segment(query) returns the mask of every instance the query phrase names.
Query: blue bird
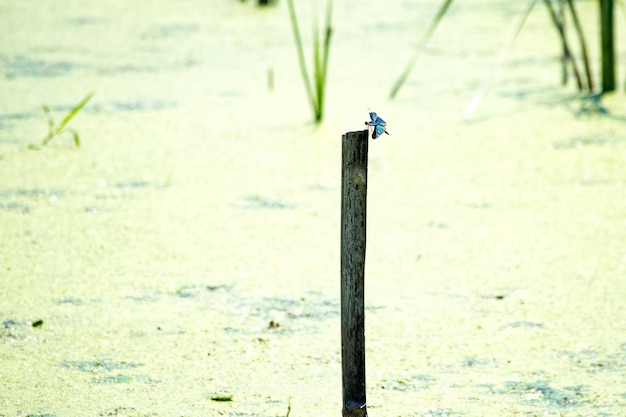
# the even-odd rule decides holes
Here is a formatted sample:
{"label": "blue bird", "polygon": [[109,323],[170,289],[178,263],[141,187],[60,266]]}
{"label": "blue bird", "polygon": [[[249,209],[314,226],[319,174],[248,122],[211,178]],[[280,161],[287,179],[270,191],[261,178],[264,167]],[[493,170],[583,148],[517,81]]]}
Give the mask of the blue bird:
{"label": "blue bird", "polygon": [[375,112],[370,112],[369,114],[371,121],[369,122],[365,122],[365,125],[374,127],[372,134],[372,139],[375,139],[384,133],[389,134],[385,129],[386,123],[382,118],[378,117]]}

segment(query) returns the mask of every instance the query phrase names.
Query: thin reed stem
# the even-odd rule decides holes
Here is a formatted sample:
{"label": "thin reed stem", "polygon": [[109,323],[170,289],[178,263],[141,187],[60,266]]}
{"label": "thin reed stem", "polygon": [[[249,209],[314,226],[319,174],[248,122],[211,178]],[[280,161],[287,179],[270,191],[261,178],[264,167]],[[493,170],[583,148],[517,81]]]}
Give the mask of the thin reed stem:
{"label": "thin reed stem", "polygon": [[572,0],[567,0],[568,5],[571,13],[573,22],[579,38],[581,51],[587,79],[587,84],[589,92],[593,92],[594,88],[593,77],[592,79],[591,69],[588,56],[588,52],[585,39],[581,25],[576,11]]}
{"label": "thin reed stem", "polygon": [[571,49],[568,44],[565,34],[563,26],[560,22],[556,13],[550,1],[551,0],[543,0],[544,3],[550,14],[552,21],[558,32],[562,42],[565,54],[569,59],[574,75],[576,79],[579,91],[583,91],[583,85],[581,76],[575,61],[571,53]]}
{"label": "thin reed stem", "polygon": [[310,105],[314,114],[315,123],[320,123],[323,118],[324,103],[328,66],[328,61],[332,31],[331,21],[332,15],[332,1],[327,1],[326,20],[324,31],[324,38],[321,42],[319,31],[317,24],[317,18],[314,18],[313,29],[313,83],[311,83],[304,55],[304,49],[301,38],[293,0],[287,0],[296,46],[301,73]]}
{"label": "thin reed stem", "polygon": [[452,0],[444,0],[444,2],[438,11],[415,51],[404,70],[396,81],[390,93],[389,98],[392,99],[397,95],[400,89],[404,84],[418,59],[447,10],[452,2]]}
{"label": "thin reed stem", "polygon": [[537,0],[529,0],[525,8],[520,13],[510,32],[506,43],[500,52],[496,64],[488,76],[477,90],[472,100],[465,109],[463,117],[465,119],[469,119],[480,103],[490,87],[499,77],[499,72],[507,58],[511,48],[515,40],[519,34],[526,20]]}
{"label": "thin reed stem", "polygon": [[316,107],[312,89],[304,56],[303,47],[294,6],[292,0],[287,1],[295,42],[298,55],[299,64],[308,99],[313,109]]}

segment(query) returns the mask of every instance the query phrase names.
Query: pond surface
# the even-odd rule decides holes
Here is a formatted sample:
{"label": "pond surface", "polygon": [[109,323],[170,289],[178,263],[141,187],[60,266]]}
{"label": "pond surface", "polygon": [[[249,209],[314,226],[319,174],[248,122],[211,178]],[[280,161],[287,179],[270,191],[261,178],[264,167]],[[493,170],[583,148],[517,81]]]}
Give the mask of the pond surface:
{"label": "pond surface", "polygon": [[[300,75],[285,1],[267,9],[236,0],[130,3],[118,0],[49,2],[36,0],[0,4],[0,215],[0,416],[273,416],[341,415],[341,378],[339,316],[339,249],[341,134],[363,128],[369,107],[385,118],[390,134],[370,143],[366,282],[367,410],[370,416],[622,416],[626,407],[626,163],[626,96],[621,92],[595,103],[560,85],[559,44],[544,7],[535,6],[501,71],[493,69],[520,6],[509,1],[487,0],[454,3],[395,101],[386,98],[437,8],[428,2],[345,1],[335,4],[325,122],[314,128]],[[57,123],[91,90],[96,95],[68,125],[80,133],[81,148],[75,148],[71,135],[56,136],[42,151],[29,150],[47,134],[44,103]],[[588,34],[597,33],[595,2],[577,2]],[[494,80],[469,121],[461,118],[476,91],[489,76]],[[297,4],[305,45],[310,45],[312,7]],[[595,38],[588,37],[593,63],[599,62]],[[624,75],[625,52],[620,45],[618,75]],[[621,23],[616,38],[626,39]]]}

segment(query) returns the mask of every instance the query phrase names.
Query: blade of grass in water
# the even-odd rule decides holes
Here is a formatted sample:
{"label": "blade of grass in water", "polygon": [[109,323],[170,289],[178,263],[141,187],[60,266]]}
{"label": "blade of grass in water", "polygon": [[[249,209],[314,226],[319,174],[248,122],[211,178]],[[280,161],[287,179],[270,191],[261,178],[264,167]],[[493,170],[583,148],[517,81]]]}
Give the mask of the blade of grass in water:
{"label": "blade of grass in water", "polygon": [[48,106],[47,105],[43,105],[42,107],[45,114],[48,120],[48,129],[49,135],[53,135],[52,134],[54,127],[54,122],[50,111]]}
{"label": "blade of grass in water", "polygon": [[319,30],[317,24],[317,18],[314,16],[313,29],[313,83],[311,83],[304,56],[303,47],[296,15],[293,0],[287,0],[290,18],[294,36],[302,78],[305,85],[308,100],[312,109],[316,123],[321,122],[323,116],[326,82],[328,66],[328,60],[332,30],[331,26],[332,6],[332,1],[327,2],[325,33],[323,43],[320,39]]}
{"label": "blade of grass in water", "polygon": [[94,95],[96,93],[91,92],[69,112],[63,120],[59,124],[56,129],[57,132],[60,132],[71,119],[81,110]]}
{"label": "blade of grass in water", "polygon": [[[332,31],[331,21],[332,17],[332,0],[327,3],[326,23],[324,43],[323,48],[324,53],[323,58],[323,65],[321,71],[323,75],[321,80],[320,99],[320,109],[323,110],[325,92],[327,77],[328,65],[328,61]],[[320,121],[321,119],[321,113],[320,115]]]}
{"label": "blade of grass in water", "polygon": [[319,31],[316,23],[314,27],[314,66],[316,87],[315,116],[317,122],[321,121],[323,117],[325,90],[327,76],[328,60],[332,30],[331,26],[332,2],[328,2],[327,4],[325,30],[324,33],[324,41],[320,48]]}
{"label": "blade of grass in water", "polygon": [[319,33],[317,25],[317,19],[315,16],[314,21],[313,36],[313,59],[314,67],[313,67],[315,83],[315,91],[314,108],[315,120],[317,121],[321,120],[320,108],[322,103],[323,97],[321,97],[321,85],[322,81],[321,78],[323,74],[321,72],[322,65],[320,53],[320,48]]}
{"label": "blade of grass in water", "polygon": [[405,82],[418,59],[444,15],[452,2],[452,0],[444,0],[444,2],[435,16],[418,47],[411,58],[407,66],[394,85],[390,93],[390,99],[393,99],[397,94]]}
{"label": "blade of grass in water", "polygon": [[593,92],[594,87],[588,55],[586,43],[580,22],[572,0],[567,0],[568,5],[571,13],[573,22],[579,37],[580,45],[581,49],[581,53],[583,57],[583,62],[585,67],[585,71],[587,79],[587,84],[589,92]]}
{"label": "blade of grass in water", "polygon": [[76,147],[80,147],[80,139],[78,134],[74,129],[64,128],[88,102],[94,95],[96,93],[92,92],[85,96],[64,118],[57,126],[54,126],[54,122],[52,118],[48,105],[43,105],[43,110],[48,120],[48,135],[42,140],[41,145],[29,145],[29,149],[39,149],[44,146],[57,135],[64,133],[69,133],[73,136]]}
{"label": "blade of grass in water", "polygon": [[518,18],[509,35],[507,42],[499,54],[497,62],[489,75],[483,82],[476,92],[471,102],[469,103],[464,112],[463,119],[469,119],[482,100],[482,99],[488,90],[491,84],[497,80],[499,72],[506,59],[511,48],[526,20],[530,12],[534,6],[537,0],[530,0],[518,16]]}
{"label": "blade of grass in water", "polygon": [[69,132],[73,135],[74,141],[76,147],[80,147],[80,139],[77,131],[76,131],[72,129],[68,129],[68,133]]}
{"label": "blade of grass in water", "polygon": [[293,0],[288,0],[287,2],[295,41],[298,55],[299,64],[308,99],[313,109],[316,107],[314,98],[304,56],[303,47],[294,6],[293,4]]}
{"label": "blade of grass in water", "polygon": [[544,3],[549,12],[553,25],[555,26],[558,32],[562,42],[565,54],[569,59],[574,75],[576,79],[579,91],[582,91],[583,87],[582,80],[578,68],[572,55],[564,31],[563,26],[559,24],[558,17],[550,1],[551,0],[544,0]]}

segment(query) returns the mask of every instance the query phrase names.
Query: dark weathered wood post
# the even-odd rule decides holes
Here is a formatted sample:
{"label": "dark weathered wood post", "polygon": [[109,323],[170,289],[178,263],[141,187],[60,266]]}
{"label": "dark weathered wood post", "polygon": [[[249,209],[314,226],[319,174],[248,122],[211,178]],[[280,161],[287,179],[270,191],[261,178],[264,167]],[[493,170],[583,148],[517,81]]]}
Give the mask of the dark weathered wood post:
{"label": "dark weathered wood post", "polygon": [[365,346],[364,323],[364,277],[366,242],[367,167],[368,163],[368,129],[362,131],[348,132],[342,136],[341,242],[341,332],[342,354],[343,417],[366,417]]}

